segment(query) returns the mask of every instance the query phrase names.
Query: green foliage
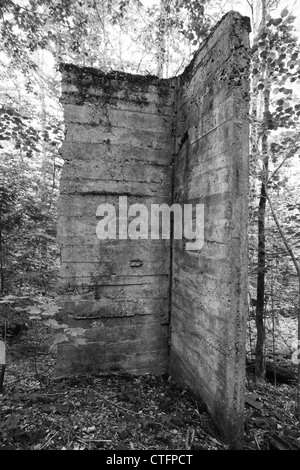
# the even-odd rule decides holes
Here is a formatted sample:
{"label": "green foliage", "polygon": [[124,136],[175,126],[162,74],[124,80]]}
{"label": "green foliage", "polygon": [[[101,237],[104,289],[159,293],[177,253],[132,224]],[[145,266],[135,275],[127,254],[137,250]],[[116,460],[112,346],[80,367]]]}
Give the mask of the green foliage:
{"label": "green foliage", "polygon": [[[197,1],[199,0],[175,0],[174,5],[170,5],[169,14],[172,10],[172,8],[175,13],[174,24],[183,35],[190,41],[193,46],[198,46],[201,40],[206,37],[212,24],[211,19],[205,16],[205,0]],[[176,17],[182,17],[182,16],[186,18],[186,21],[176,21]]]}
{"label": "green foliage", "polygon": [[286,8],[282,13],[282,17],[273,19],[269,18],[265,26],[261,27],[256,35],[252,49],[252,72],[258,91],[262,92],[264,97],[267,97],[270,92],[272,95],[272,111],[266,116],[264,121],[265,125],[259,132],[263,134],[268,130],[276,130],[282,128],[289,128],[298,124],[300,113],[300,107],[299,98],[295,98],[293,83],[300,83],[300,48],[295,34],[294,23],[295,17],[287,13]]}
{"label": "green foliage", "polygon": [[[0,163],[1,249],[1,269],[8,289],[25,281],[47,284],[53,273],[50,267],[57,266],[58,251],[55,241],[56,204],[61,163],[58,152],[63,136],[63,128],[59,97],[59,76],[55,68],[60,61],[71,62],[79,65],[99,67],[105,71],[115,69],[136,73],[155,74],[160,51],[166,64],[164,76],[180,73],[216,21],[225,13],[221,2],[214,3],[203,0],[165,0],[148,5],[139,0],[53,0],[8,0],[0,3],[0,36],[3,52],[0,58],[0,79],[5,84],[0,112],[0,148],[4,156]],[[270,162],[268,187],[272,196],[276,195],[282,220],[289,236],[296,241],[299,232],[297,196],[297,187],[287,172],[294,165],[299,153],[299,132],[300,100],[295,87],[300,79],[300,53],[298,41],[294,33],[294,17],[286,7],[277,17],[267,16],[266,25],[257,31],[252,51],[253,102],[269,102],[268,108],[262,116],[258,111],[251,115],[252,124],[250,252],[256,257],[254,242],[256,234],[258,182],[264,177],[263,161],[266,157]],[[45,62],[39,60],[39,55],[50,51],[46,57],[55,58],[50,73],[45,72]],[[277,240],[269,246],[270,252],[281,243],[271,222],[269,227]],[[261,141],[265,136],[268,140],[267,150],[262,154]]]}
{"label": "green foliage", "polygon": [[2,292],[11,292],[23,286],[34,285],[41,290],[52,283],[51,279],[58,265],[57,260],[58,251],[55,238],[56,234],[55,225],[56,218],[55,209],[55,202],[57,195],[51,193],[50,187],[46,185],[41,192],[40,188],[43,183],[46,170],[39,168],[37,159],[27,157],[23,158],[9,154],[4,154],[1,163],[2,178],[0,188],[1,241],[2,266],[1,267],[3,279]]}
{"label": "green foliage", "polygon": [[[191,40],[195,46],[206,31],[208,22],[204,21],[204,1],[192,0],[164,0],[165,20],[161,21],[159,5],[146,7],[138,0],[67,0],[63,2],[59,0],[8,0],[0,3],[0,38],[2,45],[0,60],[0,72],[2,100],[0,108],[0,149],[3,155],[0,164],[0,293],[14,292],[25,286],[34,286],[43,290],[50,285],[57,270],[59,253],[55,238],[56,232],[56,207],[61,161],[58,153],[63,137],[62,113],[58,102],[59,94],[59,76],[55,66],[61,61],[100,67],[104,70],[115,69],[136,72],[155,73],[155,64],[162,37],[167,40],[166,49],[162,50],[170,65],[175,62],[177,73],[189,61],[191,52],[190,48],[178,68],[178,56],[182,56],[182,47],[186,52]],[[48,68],[47,60],[56,59]],[[133,60],[133,50],[138,58]]]}
{"label": "green foliage", "polygon": [[7,141],[11,142],[13,140],[15,144],[15,149],[19,149],[29,157],[32,156],[33,151],[39,151],[38,145],[39,139],[39,133],[35,128],[28,123],[28,118],[21,115],[17,110],[12,107],[6,107],[4,106],[0,108],[0,148],[3,148],[1,141]]}
{"label": "green foliage", "polygon": [[[251,117],[252,125],[251,139],[252,149],[250,164],[251,171],[250,192],[250,251],[251,255],[250,278],[254,286],[257,274],[256,255],[257,219],[258,215],[257,204],[258,191],[262,182],[266,184],[284,232],[298,260],[300,253],[299,237],[300,233],[300,221],[298,209],[299,192],[300,188],[297,173],[299,166],[300,132],[299,118],[300,102],[299,92],[297,86],[300,82],[300,49],[294,26],[295,17],[285,8],[279,17],[273,18],[268,14],[265,24],[257,31],[252,49],[252,113]],[[294,312],[297,306],[293,301],[297,296],[297,286],[295,282],[294,266],[272,219],[269,215],[266,220],[266,264],[265,268],[266,280],[266,304],[268,298],[274,297],[274,282],[277,282],[276,295],[281,284],[281,293],[277,296],[275,304],[278,311]],[[291,282],[284,285],[287,274]]]}
{"label": "green foliage", "polygon": [[23,297],[18,297],[10,295],[0,299],[0,307],[1,311],[0,322],[0,336],[6,340],[11,338],[19,333],[26,328],[26,324],[29,320],[29,316],[26,309],[28,305],[31,302],[29,298]]}
{"label": "green foliage", "polygon": [[[161,32],[167,41],[166,57],[172,66],[172,70],[177,71],[178,65],[184,55],[188,55],[183,65],[187,64],[191,55],[190,46],[197,47],[209,30],[212,24],[211,18],[205,15],[204,7],[206,0],[161,0],[166,13],[162,24],[160,16],[160,6],[155,2],[150,6],[144,6],[140,0],[70,0],[62,2],[58,0],[51,2],[44,0],[30,0],[23,2],[16,0],[10,0],[0,7],[0,19],[2,23],[0,32],[4,51],[12,59],[12,64],[29,77],[36,66],[31,56],[32,52],[41,49],[51,50],[59,61],[70,62],[82,65],[99,67],[104,70],[115,69],[131,72],[139,72],[156,73],[155,66],[157,59],[157,51],[162,40]],[[182,49],[179,60],[178,48]]]}

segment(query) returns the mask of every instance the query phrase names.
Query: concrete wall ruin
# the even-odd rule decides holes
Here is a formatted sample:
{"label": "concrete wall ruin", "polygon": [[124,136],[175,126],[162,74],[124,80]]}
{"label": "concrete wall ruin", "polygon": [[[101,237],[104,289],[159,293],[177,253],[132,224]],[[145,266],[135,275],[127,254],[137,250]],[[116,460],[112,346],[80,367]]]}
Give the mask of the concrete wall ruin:
{"label": "concrete wall ruin", "polygon": [[127,196],[128,205],[143,203],[148,209],[151,203],[171,203],[171,174],[170,165],[173,147],[172,134],[174,89],[168,83],[155,78],[137,77],[119,73],[104,74],[94,70],[71,67],[64,68],[64,87],[63,100],[67,130],[62,152],[65,162],[61,183],[61,196],[59,206],[59,240],[61,247],[61,289],[65,298],[64,311],[68,314],[67,323],[84,331],[67,343],[60,345],[59,357],[64,357],[57,365],[57,373],[76,373],[123,369],[129,372],[144,372],[161,373],[167,370],[168,364],[170,241],[145,239],[99,240],[96,235],[96,211],[99,204],[109,203],[118,207],[119,196]]}
{"label": "concrete wall ruin", "polygon": [[[173,376],[184,385],[201,394],[219,425],[225,432],[229,440],[233,439],[242,423],[241,416],[243,412],[245,323],[246,319],[247,265],[247,206],[249,125],[247,120],[248,98],[248,32],[243,21],[236,21],[232,15],[220,24],[211,38],[201,49],[195,59],[179,79],[178,92],[176,103],[176,137],[174,193],[174,202],[203,204],[205,213],[204,224],[204,247],[198,252],[185,250],[185,240],[174,240],[172,256],[172,288],[170,369]],[[184,144],[180,144],[185,134]]]}
{"label": "concrete wall ruin", "polygon": [[[63,86],[62,101],[65,113],[66,135],[62,150],[65,163],[62,175],[58,230],[62,264],[60,286],[66,335],[65,341],[59,344],[56,371],[58,376],[119,370],[135,373],[161,373],[169,371],[176,380],[202,397],[229,442],[237,443],[242,433],[245,345],[247,257],[248,126],[249,20],[232,11],[223,18],[182,75],[168,80],[114,72],[105,74],[98,70],[67,65],[62,66]],[[96,234],[98,205],[108,203],[115,207],[118,215],[119,196],[127,196],[127,205],[142,204],[150,210],[150,204],[203,204],[205,216],[203,249],[196,251],[186,251],[186,239],[133,239],[99,240]]]}

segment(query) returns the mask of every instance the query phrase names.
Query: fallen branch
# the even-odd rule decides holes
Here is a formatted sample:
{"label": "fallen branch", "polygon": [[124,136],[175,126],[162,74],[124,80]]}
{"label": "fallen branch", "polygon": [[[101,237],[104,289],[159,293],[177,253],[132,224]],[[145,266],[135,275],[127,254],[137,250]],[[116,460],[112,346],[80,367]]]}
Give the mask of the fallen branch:
{"label": "fallen branch", "polygon": [[54,438],[59,432],[60,431],[58,431],[54,433],[48,440],[40,449],[40,450],[45,449],[49,446],[51,442]]}
{"label": "fallen branch", "polygon": [[78,440],[84,443],[84,444],[93,442],[100,443],[109,443],[113,442],[112,440],[108,439],[85,439],[78,437],[77,436],[77,440]]}
{"label": "fallen branch", "polygon": [[261,450],[256,436],[254,433],[254,436],[255,440],[258,450]]}
{"label": "fallen branch", "polygon": [[193,447],[192,446],[194,440],[195,434],[195,430],[192,428],[188,428],[185,443],[185,449],[189,450]]}

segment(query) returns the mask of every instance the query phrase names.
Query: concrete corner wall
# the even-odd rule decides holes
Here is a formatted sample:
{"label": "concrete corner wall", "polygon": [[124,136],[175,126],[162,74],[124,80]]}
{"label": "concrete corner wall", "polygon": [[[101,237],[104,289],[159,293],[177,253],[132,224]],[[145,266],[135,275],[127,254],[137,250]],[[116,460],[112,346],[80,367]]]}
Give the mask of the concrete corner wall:
{"label": "concrete corner wall", "polygon": [[247,293],[247,204],[248,182],[248,77],[249,73],[248,30],[245,20],[238,15],[232,14],[226,16],[207,41],[189,67],[180,78],[176,106],[177,115],[174,190],[174,202],[204,204],[204,247],[198,252],[185,250],[186,240],[173,240],[172,302],[170,362],[171,373],[180,383],[189,387],[204,398],[209,410],[230,441],[235,441],[242,435],[244,398],[245,353],[244,349]]}
{"label": "concrete corner wall", "polygon": [[60,290],[64,307],[64,322],[69,328],[69,340],[59,345],[56,375],[68,375],[107,370],[125,370],[132,373],[164,373],[168,366],[169,280],[170,264],[170,241],[149,239],[99,240],[96,234],[98,220],[96,216],[97,207],[101,204],[113,204],[118,217],[119,196],[127,196],[128,206],[139,202],[149,208],[151,203],[171,203],[171,190],[172,128],[174,109],[174,88],[168,83],[153,77],[134,76],[116,72],[105,75],[100,71],[72,66],[62,66],[63,86],[62,101],[65,115],[66,135],[61,152],[65,162],[62,174],[59,208],[58,238],[61,248]]}
{"label": "concrete corner wall", "polygon": [[[115,72],[104,75],[101,71],[68,65],[62,65],[63,88],[62,101],[65,114],[66,136],[62,151],[65,162],[62,175],[58,230],[62,261],[60,287],[66,336],[59,345],[56,369],[57,376],[117,370],[124,370],[131,373],[170,373],[182,385],[187,386],[204,399],[212,416],[228,441],[238,447],[242,437],[246,314],[247,308],[247,235],[248,149],[248,132],[249,20],[232,11],[222,19],[181,76],[167,80]],[[149,239],[99,240],[96,234],[98,205],[108,203],[115,207],[118,215],[119,196],[127,196],[128,206],[138,202],[150,209],[151,204],[204,204],[204,245],[200,251],[186,251],[186,240],[156,240]]]}

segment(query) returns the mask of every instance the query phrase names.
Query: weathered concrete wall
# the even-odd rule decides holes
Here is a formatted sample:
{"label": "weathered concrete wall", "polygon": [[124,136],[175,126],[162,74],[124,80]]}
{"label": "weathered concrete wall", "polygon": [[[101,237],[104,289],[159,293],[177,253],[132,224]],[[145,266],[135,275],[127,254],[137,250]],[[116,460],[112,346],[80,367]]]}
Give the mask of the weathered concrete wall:
{"label": "weathered concrete wall", "polygon": [[243,397],[244,383],[245,339],[247,264],[247,223],[248,157],[248,58],[248,28],[245,20],[235,15],[228,15],[216,29],[180,79],[177,102],[177,124],[176,135],[177,149],[175,161],[174,200],[180,203],[204,204],[204,247],[198,252],[185,250],[185,240],[173,240],[173,261],[170,369],[174,377],[183,384],[187,385],[203,397],[211,413],[230,440],[234,441],[242,432]]}
{"label": "weathered concrete wall", "polygon": [[[182,76],[168,80],[117,73],[104,74],[99,71],[66,65],[62,67],[63,81],[62,102],[65,110],[66,136],[62,151],[65,162],[62,176],[58,231],[62,262],[60,285],[64,307],[63,320],[69,328],[68,339],[59,345],[56,375],[68,375],[109,370],[123,370],[134,373],[160,373],[168,371],[183,385],[187,385],[204,399],[212,415],[230,443],[238,445],[242,432],[246,316],[247,308],[247,235],[248,143],[248,43],[249,21],[236,13],[230,13],[222,19]],[[186,251],[186,240],[98,240],[96,211],[99,204],[108,203],[118,206],[118,196],[128,196],[128,205],[139,202],[149,208],[152,203],[204,204],[204,247],[198,251]]]}
{"label": "weathered concrete wall", "polygon": [[71,327],[69,341],[59,345],[56,375],[68,375],[117,369],[140,373],[145,372],[161,373],[167,371],[168,363],[169,284],[170,261],[169,240],[134,239],[122,240],[98,240],[96,233],[98,220],[96,216],[97,206],[106,203],[113,204],[118,212],[119,196],[128,196],[128,205],[140,202],[149,208],[151,203],[171,203],[171,189],[172,127],[174,108],[174,88],[168,83],[154,78],[118,73],[104,74],[93,69],[84,69],[68,65],[62,67],[63,79],[62,101],[65,115],[66,135],[62,150],[65,162],[62,175],[59,208],[58,238],[61,248],[60,288],[64,307],[64,323]]}

